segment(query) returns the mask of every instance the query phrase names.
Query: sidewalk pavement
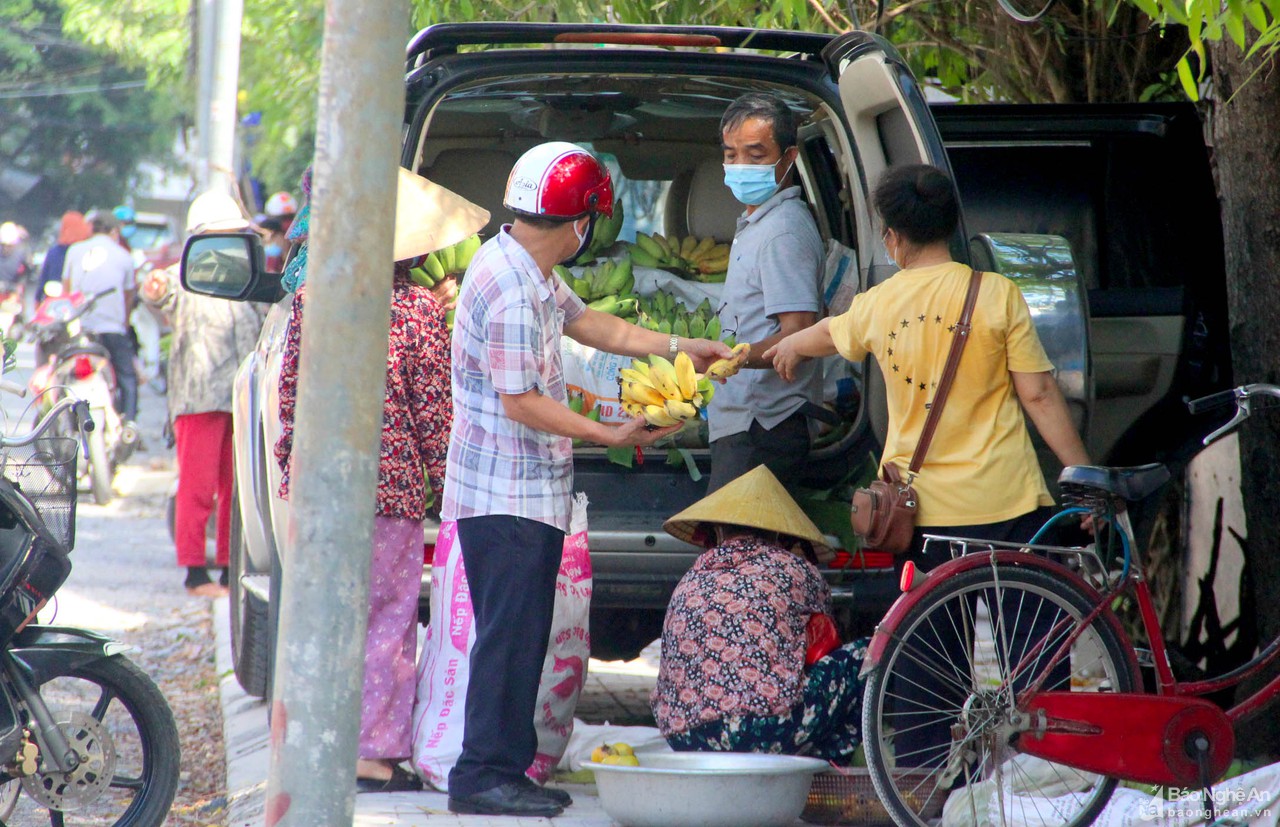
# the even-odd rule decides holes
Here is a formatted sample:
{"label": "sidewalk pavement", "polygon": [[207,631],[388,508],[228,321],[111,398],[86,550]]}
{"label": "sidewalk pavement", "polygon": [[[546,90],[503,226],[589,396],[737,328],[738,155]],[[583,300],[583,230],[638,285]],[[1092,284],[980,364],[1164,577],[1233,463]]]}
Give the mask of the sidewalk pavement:
{"label": "sidewalk pavement", "polygon": [[[225,598],[215,601],[214,625],[217,637],[217,668],[224,719],[224,734],[227,753],[228,827],[259,827],[263,825],[265,791],[269,764],[269,732],[265,702],[245,695],[233,675],[230,641],[229,604]],[[447,811],[447,795],[439,792],[357,795],[353,825],[364,827],[379,825],[404,825],[410,827],[528,827],[532,825],[553,825],[557,827],[612,827],[616,823],[604,812],[594,784],[567,784],[561,786],[573,796],[574,802],[560,817],[552,819],[457,815]],[[609,664],[589,676],[584,692],[597,706],[608,705],[615,715],[642,708],[654,677],[644,669],[626,664]]]}

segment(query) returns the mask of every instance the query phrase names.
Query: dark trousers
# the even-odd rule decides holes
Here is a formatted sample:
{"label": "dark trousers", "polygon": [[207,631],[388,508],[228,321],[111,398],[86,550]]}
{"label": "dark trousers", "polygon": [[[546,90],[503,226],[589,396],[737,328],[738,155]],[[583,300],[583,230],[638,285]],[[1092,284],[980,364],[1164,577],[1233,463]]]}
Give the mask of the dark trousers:
{"label": "dark trousers", "polygon": [[535,756],[537,743],[534,721],[538,687],[552,625],[556,578],[561,564],[565,534],[557,528],[530,519],[502,515],[459,519],[457,525],[475,619],[476,639],[470,655],[470,679],[467,691],[462,754],[449,776],[450,795],[472,795],[524,777]]}
{"label": "dark trousers", "polygon": [[[885,711],[891,713],[895,728],[894,747],[898,766],[939,768],[944,765],[952,738],[950,727],[954,720],[942,714],[940,710],[958,710],[968,695],[971,653],[964,635],[969,634],[977,603],[976,594],[966,602],[951,601],[946,610],[937,610],[910,640],[910,652],[904,652],[888,695],[894,701]],[[1004,542],[1027,542],[1056,511],[1046,506],[1009,520],[984,525],[916,527],[910,551],[899,557],[896,564],[898,575],[908,559],[925,572],[951,559],[947,542],[934,542],[924,551],[924,534],[947,535]],[[1003,668],[1008,670],[1052,630],[1054,612],[1047,606],[1038,612],[1034,599],[1022,592],[1005,596],[1005,606],[989,606],[993,619],[999,609],[1011,625],[1002,628],[1002,636],[1008,636],[1011,663],[1006,663],[1003,650],[996,653]],[[1045,688],[1068,688],[1070,665],[1065,660],[1053,669]],[[1014,681],[1014,691],[1024,688],[1039,672],[1035,670]]]}
{"label": "dark trousers", "polygon": [[132,340],[127,334],[99,333],[94,336],[109,353],[111,362],[116,375],[119,397],[117,409],[126,421],[134,421],[137,417],[138,384],[134,361],[135,352]]}
{"label": "dark trousers", "polygon": [[708,485],[708,493],[714,492],[763,463],[786,488],[799,482],[811,445],[807,416],[797,412],[770,429],[766,429],[757,421],[753,421],[748,431],[720,438],[711,443],[711,473]]}

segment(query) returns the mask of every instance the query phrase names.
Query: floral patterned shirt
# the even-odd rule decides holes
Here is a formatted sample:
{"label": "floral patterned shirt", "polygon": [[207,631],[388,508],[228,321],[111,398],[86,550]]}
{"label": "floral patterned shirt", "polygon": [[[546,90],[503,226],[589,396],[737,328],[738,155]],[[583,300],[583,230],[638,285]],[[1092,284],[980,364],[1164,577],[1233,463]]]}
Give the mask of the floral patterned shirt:
{"label": "floral patterned shirt", "polygon": [[[412,282],[405,268],[398,266],[393,284],[386,387],[377,496],[377,515],[422,520],[427,515],[427,482],[440,503],[452,416],[449,355],[450,344],[442,307],[427,289]],[[294,425],[305,284],[294,294],[279,382],[280,418],[283,432],[274,449],[283,474],[279,495],[287,499],[290,479],[290,458]]]}
{"label": "floral patterned shirt", "polygon": [[651,700],[658,727],[664,736],[685,732],[705,723],[741,715],[773,716],[786,714],[802,699],[807,622],[812,614],[831,611],[830,589],[815,566],[795,554],[754,537],[735,538],[702,554],[677,585],[667,610],[663,630],[659,676]]}

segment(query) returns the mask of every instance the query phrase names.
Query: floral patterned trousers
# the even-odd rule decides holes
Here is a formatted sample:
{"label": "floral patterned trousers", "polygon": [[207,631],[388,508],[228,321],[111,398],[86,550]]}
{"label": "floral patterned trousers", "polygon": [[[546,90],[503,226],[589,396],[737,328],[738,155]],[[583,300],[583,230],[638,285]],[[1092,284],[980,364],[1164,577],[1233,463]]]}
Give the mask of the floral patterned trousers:
{"label": "floral patterned trousers", "polygon": [[675,751],[724,751],[806,755],[846,764],[861,743],[860,725],[864,683],[858,676],[866,653],[867,639],[860,639],[835,650],[810,667],[801,700],[788,715],[776,716],[743,715],[726,717],[668,737],[668,742]]}

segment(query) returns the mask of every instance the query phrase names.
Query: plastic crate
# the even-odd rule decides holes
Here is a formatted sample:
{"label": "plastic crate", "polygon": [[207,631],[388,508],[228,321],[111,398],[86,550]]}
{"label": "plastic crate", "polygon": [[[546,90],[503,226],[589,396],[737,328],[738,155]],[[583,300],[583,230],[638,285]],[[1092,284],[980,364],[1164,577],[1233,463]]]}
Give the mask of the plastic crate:
{"label": "plastic crate", "polygon": [[[875,790],[868,770],[864,768],[851,768],[819,773],[815,775],[801,819],[809,823],[831,825],[846,825],[850,827],[893,827],[894,823]],[[946,794],[926,785],[929,776],[922,773],[901,776],[901,783],[934,791],[931,796],[928,792],[922,793],[920,815],[926,820],[940,817]]]}

